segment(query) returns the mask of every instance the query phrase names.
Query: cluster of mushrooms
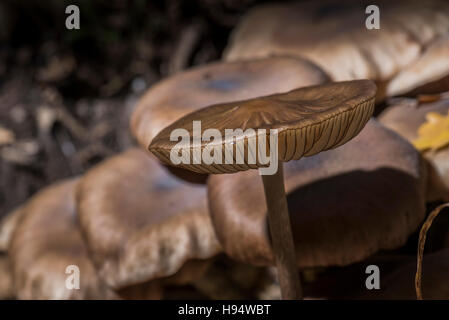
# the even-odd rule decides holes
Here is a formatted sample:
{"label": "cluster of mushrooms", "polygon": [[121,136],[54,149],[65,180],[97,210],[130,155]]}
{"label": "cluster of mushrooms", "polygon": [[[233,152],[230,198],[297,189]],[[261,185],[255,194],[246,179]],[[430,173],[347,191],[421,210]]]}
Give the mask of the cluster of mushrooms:
{"label": "cluster of mushrooms", "polygon": [[[381,15],[380,30],[367,30],[365,8],[370,2],[326,0],[283,4],[266,4],[249,10],[233,33],[222,61],[195,67],[162,80],[147,91],[132,113],[131,130],[139,145],[106,160],[84,174],[45,188],[4,218],[0,226],[0,299],[196,299],[333,299],[415,299],[416,253],[401,249],[411,240],[416,250],[416,235],[428,212],[429,204],[449,200],[449,147],[419,150],[412,144],[418,137],[419,128],[436,114],[448,116],[449,107],[449,51],[449,3],[443,0],[377,1]],[[172,130],[182,128],[191,134],[193,120],[201,121],[202,129],[278,129],[279,170],[273,175],[259,175],[258,170],[265,164],[249,162],[250,154],[258,150],[237,150],[236,141],[260,136],[240,137],[219,141],[222,149],[241,153],[244,163],[207,164],[199,161],[174,165],[170,160],[170,152],[177,142],[169,140]],[[438,247],[423,257],[423,298],[449,299],[449,224],[445,224]],[[381,278],[380,290],[367,290],[365,266],[379,265]],[[79,289],[67,288],[67,266],[77,266],[80,271]],[[200,140],[181,147],[180,152],[187,151],[191,161],[195,151],[204,151],[209,142]]]}

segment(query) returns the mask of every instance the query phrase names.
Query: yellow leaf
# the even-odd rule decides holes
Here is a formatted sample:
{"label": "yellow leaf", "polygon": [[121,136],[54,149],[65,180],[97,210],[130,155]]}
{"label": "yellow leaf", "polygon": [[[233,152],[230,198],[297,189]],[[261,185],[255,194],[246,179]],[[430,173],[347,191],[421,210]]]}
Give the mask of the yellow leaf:
{"label": "yellow leaf", "polygon": [[418,150],[423,151],[430,149],[433,150],[437,150],[445,147],[449,145],[449,110],[448,115],[444,116],[438,113],[433,112],[429,112],[426,116],[426,121],[418,129],[418,138],[413,141],[413,144]]}

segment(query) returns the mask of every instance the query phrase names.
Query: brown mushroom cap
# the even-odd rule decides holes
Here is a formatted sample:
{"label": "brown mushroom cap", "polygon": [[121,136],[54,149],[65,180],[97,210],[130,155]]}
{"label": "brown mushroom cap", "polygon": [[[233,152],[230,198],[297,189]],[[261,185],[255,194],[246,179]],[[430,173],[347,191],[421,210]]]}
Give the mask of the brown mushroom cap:
{"label": "brown mushroom cap", "polygon": [[176,120],[189,113],[212,104],[248,99],[260,96],[289,91],[295,88],[327,82],[329,78],[322,70],[306,60],[286,57],[277,57],[229,63],[217,62],[202,66],[196,67],[168,78],[153,86],[142,98],[132,116],[131,123],[132,132],[140,144],[146,149],[158,132]]}
{"label": "brown mushroom cap", "polygon": [[22,208],[20,207],[14,210],[3,217],[0,223],[0,252],[7,252],[9,248],[10,241],[13,233],[16,227],[17,226],[22,215]]}
{"label": "brown mushroom cap", "polygon": [[[379,120],[382,124],[396,132],[410,142],[418,138],[418,129],[426,120],[426,114],[430,112],[435,112],[445,116],[449,113],[449,99],[445,99],[434,102],[419,104],[415,99],[401,99],[384,110],[379,116]],[[433,200],[442,199],[448,200],[449,182],[449,149],[448,147],[432,152],[425,152],[424,156],[429,162],[430,166],[428,194],[429,201]]]}
{"label": "brown mushroom cap", "polygon": [[[170,152],[174,148],[189,150],[191,158],[197,149],[201,152],[210,143],[206,141],[192,141],[193,131],[193,121],[200,120],[203,132],[208,129],[218,129],[223,138],[220,142],[223,150],[235,147],[236,141],[246,139],[260,139],[258,132],[233,138],[226,137],[225,129],[278,129],[279,159],[283,161],[296,160],[304,156],[309,156],[328,149],[336,147],[345,143],[354,137],[363,127],[373,112],[376,88],[372,81],[366,80],[359,80],[306,87],[279,94],[248,100],[210,106],[192,113],[180,119],[160,132],[153,140],[149,148],[163,163],[173,165],[170,159]],[[248,164],[248,152],[257,153],[254,149],[245,153],[245,164],[226,164],[218,166],[205,164],[179,163],[180,167],[201,173],[228,173],[260,167],[259,161],[255,164]],[[176,141],[170,141],[170,135],[176,129],[185,129],[191,135],[187,145],[181,145]]]}
{"label": "brown mushroom cap", "polygon": [[[112,297],[110,291],[101,283],[89,258],[78,228],[74,197],[74,192],[78,179],[68,180],[47,188],[37,194],[23,206],[23,215],[12,237],[9,254],[14,278],[15,289],[19,299],[99,299]],[[71,265],[78,266],[80,273],[80,290],[71,290],[66,288],[66,280],[69,276],[66,272],[66,268]]]}
{"label": "brown mushroom cap", "polygon": [[[379,250],[396,248],[404,244],[410,233],[415,230],[424,217],[425,211],[425,188],[426,176],[425,167],[419,153],[406,141],[374,120],[370,120],[360,134],[343,146],[297,161],[290,161],[284,165],[285,185],[293,234],[299,267],[309,267],[339,265],[346,265],[363,259]],[[262,183],[257,171],[251,170],[230,175],[211,175],[208,181],[209,201],[212,219],[218,237],[226,253],[235,259],[258,265],[273,264],[273,259],[267,223],[267,211]]]}
{"label": "brown mushroom cap", "polygon": [[387,90],[387,95],[391,96],[408,93],[434,93],[443,92],[449,90],[449,34],[437,40],[428,47],[427,47],[418,60],[397,74],[388,85]]}
{"label": "brown mushroom cap", "polygon": [[[184,282],[193,279],[196,273],[201,273],[200,265],[221,251],[210,220],[207,205],[206,187],[202,185],[189,184],[178,179],[172,175],[143,150],[133,148],[100,164],[88,172],[81,181],[78,190],[78,204],[81,227],[92,257],[102,278],[112,287],[116,289],[170,276],[177,277],[176,282]],[[188,261],[191,265],[195,260],[199,260],[195,267],[186,266]]]}
{"label": "brown mushroom cap", "polygon": [[[418,0],[381,0],[375,2],[380,12],[380,30],[368,30],[365,23],[369,15],[364,11],[372,1],[348,1],[328,0],[326,1],[307,1],[299,3],[271,4],[256,7],[245,16],[232,34],[230,43],[225,53],[225,60],[232,61],[278,55],[288,55],[304,57],[315,63],[322,68],[336,81],[360,79],[370,79],[382,82],[390,80],[403,69],[413,65],[433,42],[448,34],[449,24],[449,4],[443,0],[422,1]],[[404,82],[405,88],[401,87],[403,79],[385,90],[390,94],[395,94],[412,88]],[[443,73],[449,75],[447,62],[441,70],[435,70],[435,75]],[[434,77],[425,72],[421,75],[423,80]],[[419,85],[422,81],[415,78],[415,85]],[[431,60],[423,58],[432,64]]]}
{"label": "brown mushroom cap", "polygon": [[11,269],[8,256],[3,254],[0,254],[0,300],[9,299],[15,298],[14,297],[14,289]]}

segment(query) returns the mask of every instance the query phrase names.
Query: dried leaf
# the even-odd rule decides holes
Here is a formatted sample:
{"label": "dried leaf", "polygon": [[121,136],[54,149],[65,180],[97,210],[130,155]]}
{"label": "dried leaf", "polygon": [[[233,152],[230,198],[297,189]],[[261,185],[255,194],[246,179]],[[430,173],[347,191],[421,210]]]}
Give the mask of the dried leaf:
{"label": "dried leaf", "polygon": [[426,113],[426,122],[421,125],[418,130],[418,138],[413,141],[414,146],[420,151],[424,151],[430,149],[435,151],[445,147],[449,145],[449,113],[445,116],[438,113],[432,112]]}

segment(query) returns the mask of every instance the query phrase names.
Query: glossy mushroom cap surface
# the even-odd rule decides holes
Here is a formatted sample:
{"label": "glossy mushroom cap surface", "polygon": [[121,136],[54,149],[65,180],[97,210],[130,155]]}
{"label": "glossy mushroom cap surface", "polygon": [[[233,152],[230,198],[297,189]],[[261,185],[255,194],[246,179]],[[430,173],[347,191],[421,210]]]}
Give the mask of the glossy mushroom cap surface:
{"label": "glossy mushroom cap surface", "polygon": [[[383,94],[396,95],[437,77],[449,75],[449,64],[439,63],[440,69],[431,73],[413,66],[416,64],[427,65],[426,61],[433,65],[438,65],[425,57],[427,49],[441,38],[448,35],[449,23],[449,4],[443,0],[422,1],[418,0],[381,0],[376,2],[355,0],[351,1],[328,0],[326,1],[302,1],[298,3],[281,3],[261,5],[251,10],[244,16],[232,35],[225,53],[225,60],[232,61],[278,55],[287,55],[303,57],[315,63],[328,73],[334,81],[341,81],[359,79],[370,79],[378,81],[379,87],[386,87],[378,91],[381,99]],[[379,9],[379,29],[368,29],[366,23],[372,22],[373,11],[365,12],[368,6],[375,4]],[[415,75],[414,79],[406,79],[403,74],[391,87],[387,82],[409,67]]]}
{"label": "glossy mushroom cap surface", "polygon": [[252,98],[277,93],[289,91],[295,88],[328,82],[329,78],[323,71],[312,63],[301,58],[276,57],[261,59],[253,59],[249,61],[231,62],[216,62],[194,68],[170,77],[160,82],[154,86],[142,97],[131,118],[131,131],[141,145],[146,149],[158,132],[176,120],[194,111],[209,105]]}
{"label": "glossy mushroom cap surface", "polygon": [[[341,147],[296,161],[291,161],[284,164],[284,178],[291,223],[299,267],[308,267],[344,265],[359,261],[380,250],[397,248],[404,244],[410,234],[415,231],[425,214],[426,171],[420,154],[405,140],[372,119],[368,123],[358,136]],[[208,181],[209,201],[212,219],[216,232],[225,252],[234,259],[257,265],[273,265],[273,259],[267,223],[267,212],[262,182],[257,171],[251,170],[229,175],[211,175]]]}
{"label": "glossy mushroom cap surface", "polygon": [[[246,147],[252,145],[246,142],[251,140],[268,139],[266,135],[260,135],[259,129],[265,129],[268,134],[273,129],[278,130],[278,153],[280,161],[296,160],[344,144],[358,134],[369,119],[373,111],[376,86],[370,80],[356,80],[358,81],[341,82],[301,88],[284,93],[247,100],[211,106],[192,113],[180,119],[160,132],[153,141],[148,149],[167,165],[174,165],[170,159],[170,153],[173,148],[179,151],[188,150],[191,158],[198,150],[200,154],[205,148],[210,146],[209,141],[194,141],[193,136],[193,121],[201,121],[201,128],[203,132],[209,129],[216,129],[220,131],[222,139],[219,143],[212,141],[212,145],[221,145],[222,150],[233,148],[239,144]],[[190,159],[188,164],[180,163],[180,167],[201,173],[230,173],[260,167],[259,160],[254,164],[249,163],[248,153],[257,154],[256,150],[242,150],[245,154],[245,164],[232,163],[217,166],[204,163],[196,164]],[[184,129],[190,136],[187,143],[170,140],[171,133],[177,129]],[[252,133],[240,135],[236,137],[226,137],[226,129],[256,130]]]}
{"label": "glossy mushroom cap surface", "polygon": [[[84,244],[78,226],[75,204],[75,188],[78,180],[72,179],[51,186],[38,193],[23,206],[23,215],[12,237],[9,254],[13,274],[16,293],[19,299],[99,299],[112,298],[112,294],[98,278],[93,265],[88,257],[87,249]],[[66,269],[70,266],[78,266],[80,274],[80,290],[72,290],[66,287],[66,281],[73,271],[66,275]]]}
{"label": "glossy mushroom cap surface", "polygon": [[187,183],[173,176],[145,151],[134,148],[109,159],[93,168],[85,175],[80,183],[77,194],[81,227],[92,257],[102,277],[112,287],[117,289],[175,275],[178,279],[185,277],[192,280],[195,272],[200,273],[201,267],[190,268],[185,266],[196,260],[201,264],[221,251],[220,247],[211,223],[207,205],[206,186]]}

